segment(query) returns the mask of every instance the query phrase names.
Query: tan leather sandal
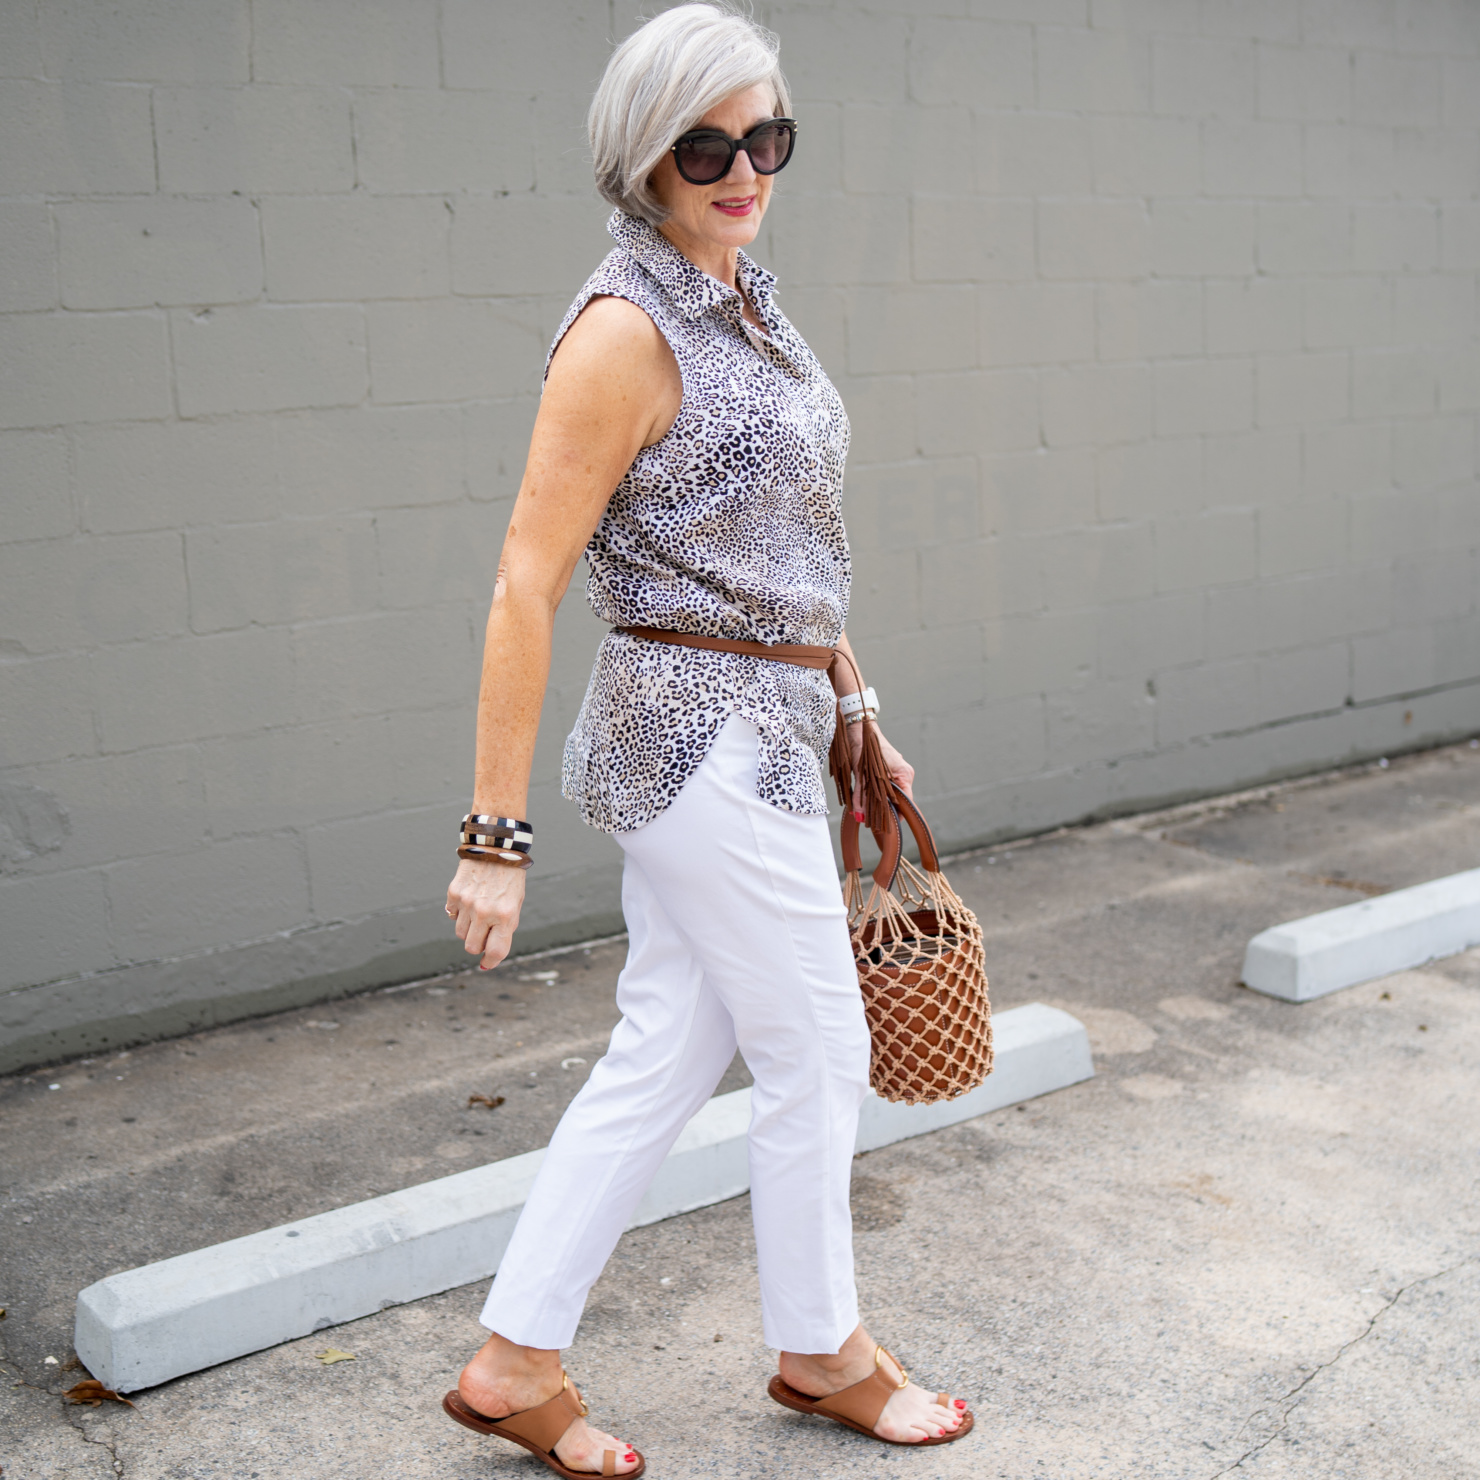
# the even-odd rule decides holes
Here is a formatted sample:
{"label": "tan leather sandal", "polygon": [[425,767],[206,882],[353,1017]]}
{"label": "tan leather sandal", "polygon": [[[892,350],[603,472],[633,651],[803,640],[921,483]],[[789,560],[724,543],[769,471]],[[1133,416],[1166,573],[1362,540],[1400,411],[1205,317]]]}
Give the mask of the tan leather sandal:
{"label": "tan leather sandal", "polygon": [[[962,1413],[959,1427],[938,1437],[915,1440],[888,1439],[874,1431],[874,1427],[893,1393],[909,1385],[909,1377],[897,1360],[881,1346],[876,1346],[874,1370],[864,1379],[823,1399],[811,1398],[790,1387],[778,1373],[768,1383],[768,1394],[773,1400],[790,1409],[831,1419],[881,1442],[908,1447],[925,1447],[953,1442],[965,1436],[974,1427],[974,1418],[969,1409]],[[902,1379],[896,1384],[881,1369],[885,1355],[899,1369]],[[936,1402],[948,1408],[952,1402],[948,1393],[938,1393]]]}
{"label": "tan leather sandal", "polygon": [[[562,1388],[554,1397],[532,1408],[494,1420],[471,1409],[455,1389],[444,1396],[442,1407],[452,1419],[477,1432],[506,1439],[523,1447],[567,1480],[582,1480],[599,1472],[567,1468],[554,1454],[555,1447],[573,1423],[589,1413],[578,1391],[563,1372]],[[601,1476],[616,1476],[617,1450],[604,1449]],[[638,1460],[636,1467],[626,1473],[624,1480],[634,1480],[645,1472],[645,1460],[640,1451],[632,1449]]]}

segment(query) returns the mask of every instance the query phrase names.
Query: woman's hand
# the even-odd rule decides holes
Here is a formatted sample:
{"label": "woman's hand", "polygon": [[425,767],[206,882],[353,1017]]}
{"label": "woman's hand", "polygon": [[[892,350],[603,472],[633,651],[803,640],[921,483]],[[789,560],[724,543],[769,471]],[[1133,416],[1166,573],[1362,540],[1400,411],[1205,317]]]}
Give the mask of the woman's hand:
{"label": "woman's hand", "polygon": [[[912,786],[915,773],[914,769],[879,730],[878,737],[883,758],[889,775],[905,794],[913,800]],[[864,724],[860,723],[849,726],[847,730],[855,778],[854,797],[854,809],[857,814],[865,810],[861,762]]]}
{"label": "woman's hand", "polygon": [[521,868],[475,859],[462,859],[447,894],[446,912],[454,921],[456,934],[470,954],[481,957],[479,970],[491,970],[508,956],[514,931],[517,927],[525,892],[525,871]]}

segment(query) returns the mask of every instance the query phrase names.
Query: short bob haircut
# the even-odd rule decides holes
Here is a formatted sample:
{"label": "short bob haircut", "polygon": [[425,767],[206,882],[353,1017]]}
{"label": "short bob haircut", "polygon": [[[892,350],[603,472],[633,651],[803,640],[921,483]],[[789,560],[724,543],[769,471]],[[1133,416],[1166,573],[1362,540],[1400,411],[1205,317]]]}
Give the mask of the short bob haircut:
{"label": "short bob haircut", "polygon": [[659,226],[668,214],[651,189],[650,176],[674,142],[722,100],[758,85],[769,85],[775,94],[776,116],[789,113],[790,95],[778,62],[778,38],[726,0],[678,5],[646,22],[616,49],[607,66],[589,111],[588,126],[597,186],[603,197],[625,212]]}

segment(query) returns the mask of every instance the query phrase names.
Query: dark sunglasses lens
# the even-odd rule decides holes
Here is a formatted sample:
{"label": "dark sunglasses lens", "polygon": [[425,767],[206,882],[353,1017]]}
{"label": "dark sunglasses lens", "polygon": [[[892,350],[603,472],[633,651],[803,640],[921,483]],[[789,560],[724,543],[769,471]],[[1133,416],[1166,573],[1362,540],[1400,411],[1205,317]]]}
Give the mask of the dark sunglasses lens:
{"label": "dark sunglasses lens", "polygon": [[728,142],[716,136],[700,136],[680,141],[677,152],[677,162],[684,177],[693,183],[709,183],[720,179],[728,172],[731,156]]}
{"label": "dark sunglasses lens", "polygon": [[765,126],[750,136],[750,154],[754,169],[761,174],[769,174],[777,172],[787,163],[792,147],[794,136],[790,126],[778,124]]}

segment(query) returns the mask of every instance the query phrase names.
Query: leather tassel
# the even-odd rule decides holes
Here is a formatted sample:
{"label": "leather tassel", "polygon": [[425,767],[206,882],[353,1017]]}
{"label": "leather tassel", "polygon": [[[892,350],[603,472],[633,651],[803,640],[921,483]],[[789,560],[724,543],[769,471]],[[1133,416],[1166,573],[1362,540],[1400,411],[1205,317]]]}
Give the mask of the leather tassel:
{"label": "leather tassel", "polygon": [[[890,808],[891,780],[882,755],[877,727],[873,719],[865,716],[862,723],[862,739],[859,776],[855,776],[847,728],[839,708],[829,755],[829,769],[837,787],[840,803],[845,810],[852,810],[855,783],[859,778],[863,782],[865,825],[879,836],[887,833],[891,826]],[[858,690],[862,689],[862,680],[856,665],[838,649],[828,673],[834,674],[845,662]]]}
{"label": "leather tassel", "polygon": [[848,741],[844,719],[839,709],[836,717],[835,728],[829,752],[829,770],[835,784],[840,804],[846,810],[852,809],[853,775],[851,747]]}
{"label": "leather tassel", "polygon": [[861,769],[863,781],[866,825],[877,834],[882,835],[890,830],[891,779],[882,754],[877,727],[871,719],[865,718],[862,725]]}

